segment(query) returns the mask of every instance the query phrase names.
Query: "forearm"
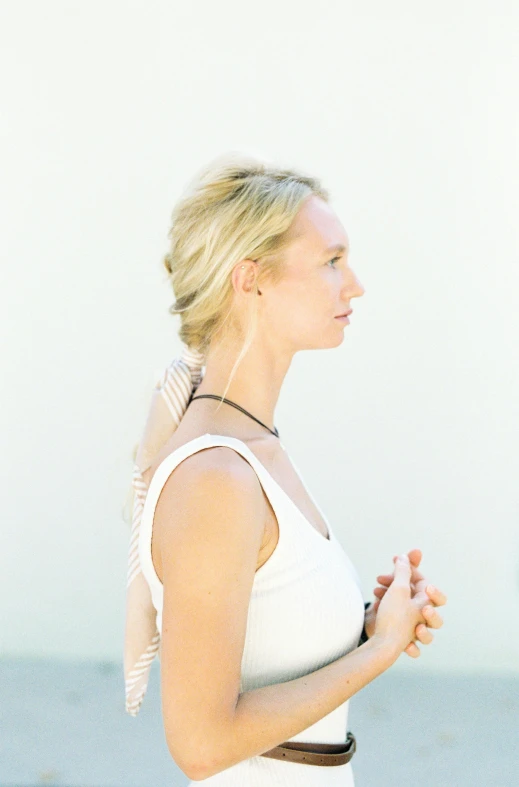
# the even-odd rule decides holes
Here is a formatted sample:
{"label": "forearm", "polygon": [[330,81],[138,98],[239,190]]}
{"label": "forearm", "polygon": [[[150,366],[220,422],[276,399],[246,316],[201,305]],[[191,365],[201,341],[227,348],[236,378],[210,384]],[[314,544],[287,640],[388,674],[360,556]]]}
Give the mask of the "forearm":
{"label": "forearm", "polygon": [[206,764],[206,774],[211,775],[250,757],[261,754],[304,730],[331,712],[391,666],[397,659],[397,654],[375,636],[369,641],[333,662],[311,673],[286,682],[269,685],[239,694],[233,718],[227,729],[220,729],[219,742],[211,756],[212,765]]}

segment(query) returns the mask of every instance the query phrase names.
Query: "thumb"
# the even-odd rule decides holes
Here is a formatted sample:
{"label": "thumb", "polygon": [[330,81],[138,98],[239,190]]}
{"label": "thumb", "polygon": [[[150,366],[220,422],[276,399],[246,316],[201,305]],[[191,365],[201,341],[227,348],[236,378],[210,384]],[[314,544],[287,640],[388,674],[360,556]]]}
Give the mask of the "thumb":
{"label": "thumb", "polygon": [[399,555],[395,563],[393,584],[408,586],[410,582],[411,574],[411,567],[408,555],[406,553]]}

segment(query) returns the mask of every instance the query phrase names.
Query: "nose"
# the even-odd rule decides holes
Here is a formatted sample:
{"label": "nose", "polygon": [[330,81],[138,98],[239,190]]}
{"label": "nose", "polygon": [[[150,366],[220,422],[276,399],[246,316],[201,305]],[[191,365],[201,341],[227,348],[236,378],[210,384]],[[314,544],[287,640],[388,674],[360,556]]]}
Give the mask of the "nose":
{"label": "nose", "polygon": [[365,294],[365,290],[361,283],[357,278],[353,271],[351,271],[351,277],[347,278],[343,288],[343,292],[350,298],[356,297],[360,297]]}

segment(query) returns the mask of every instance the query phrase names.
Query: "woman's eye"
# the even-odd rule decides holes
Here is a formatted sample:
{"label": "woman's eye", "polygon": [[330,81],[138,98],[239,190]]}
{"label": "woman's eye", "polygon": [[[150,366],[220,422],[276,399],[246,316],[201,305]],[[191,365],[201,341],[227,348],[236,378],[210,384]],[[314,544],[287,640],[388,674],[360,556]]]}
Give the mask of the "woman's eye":
{"label": "woman's eye", "polygon": [[335,257],[330,260],[329,260],[327,264],[340,260],[340,256],[336,256],[338,257]]}

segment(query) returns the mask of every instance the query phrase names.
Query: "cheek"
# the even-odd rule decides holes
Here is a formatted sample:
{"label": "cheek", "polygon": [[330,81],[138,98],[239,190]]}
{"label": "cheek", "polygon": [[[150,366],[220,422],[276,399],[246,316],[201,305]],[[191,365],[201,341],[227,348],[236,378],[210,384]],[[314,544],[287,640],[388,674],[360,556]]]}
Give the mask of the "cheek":
{"label": "cheek", "polygon": [[268,306],[266,316],[270,327],[281,331],[286,334],[308,332],[313,335],[316,330],[322,329],[332,322],[338,297],[334,290],[332,283],[318,276],[302,278],[300,274],[296,276],[288,276],[282,281],[269,293]]}
{"label": "cheek", "polygon": [[333,302],[322,291],[315,293],[303,288],[294,288],[290,291],[276,293],[276,298],[269,303],[269,313],[267,317],[269,328],[272,332],[282,336],[293,338],[296,344],[308,336],[311,340],[325,329],[330,320],[330,316],[333,312]]}
{"label": "cheek", "polygon": [[308,317],[312,310],[312,307],[315,303],[315,288],[310,286],[304,286],[304,283],[299,280],[288,281],[286,280],[278,287],[271,300],[271,312],[276,312],[276,321],[293,321]]}

